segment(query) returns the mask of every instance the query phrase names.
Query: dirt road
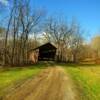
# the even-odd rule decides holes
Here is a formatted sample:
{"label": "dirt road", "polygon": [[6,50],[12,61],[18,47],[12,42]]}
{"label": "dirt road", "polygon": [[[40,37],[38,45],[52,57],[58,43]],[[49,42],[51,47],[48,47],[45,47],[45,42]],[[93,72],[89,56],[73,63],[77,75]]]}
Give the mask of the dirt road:
{"label": "dirt road", "polygon": [[73,83],[68,76],[64,71],[63,68],[59,67],[55,66],[57,67],[49,67],[42,72],[37,76],[34,78],[28,80],[23,84],[19,87],[18,87],[6,95],[3,100],[79,100],[79,95],[78,97],[77,92],[75,88],[74,87]]}

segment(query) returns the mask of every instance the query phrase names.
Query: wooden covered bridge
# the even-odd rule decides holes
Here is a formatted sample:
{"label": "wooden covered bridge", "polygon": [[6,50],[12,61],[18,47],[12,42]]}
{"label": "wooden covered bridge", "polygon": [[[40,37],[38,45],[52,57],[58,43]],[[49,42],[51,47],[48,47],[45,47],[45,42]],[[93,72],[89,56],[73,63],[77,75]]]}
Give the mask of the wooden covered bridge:
{"label": "wooden covered bridge", "polygon": [[29,55],[29,61],[32,61],[30,62],[35,63],[39,61],[54,61],[55,59],[56,54],[56,50],[57,48],[53,45],[51,43],[47,43],[45,44],[40,46],[36,48],[30,50]]}

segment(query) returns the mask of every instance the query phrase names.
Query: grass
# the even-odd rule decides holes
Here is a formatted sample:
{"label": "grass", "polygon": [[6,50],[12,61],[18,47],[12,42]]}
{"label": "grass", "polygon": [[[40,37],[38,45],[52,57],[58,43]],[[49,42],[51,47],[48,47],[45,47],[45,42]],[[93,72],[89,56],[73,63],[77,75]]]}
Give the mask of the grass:
{"label": "grass", "polygon": [[78,88],[80,87],[82,91],[80,91],[82,95],[82,96],[81,100],[100,100],[100,65],[76,65],[71,64],[67,65],[63,65],[66,66],[65,69],[70,75],[74,81],[77,85],[77,89]]}
{"label": "grass", "polygon": [[0,71],[0,95],[1,97],[4,93],[4,91],[7,87],[12,86],[16,84],[26,80],[27,79],[32,77],[38,74],[41,70],[41,69],[45,68],[43,67],[44,65],[43,64],[39,64],[37,65],[24,67],[22,68],[17,67],[15,68],[1,68]]}
{"label": "grass", "polygon": [[[92,65],[94,64],[88,65],[89,64],[85,65],[84,63],[84,65],[68,64],[60,64],[59,65],[63,66],[67,73],[69,73],[69,74],[73,80],[73,82],[75,82],[77,90],[78,88],[82,96],[81,100],[100,100],[100,65]],[[27,79],[32,77],[38,74],[41,70],[42,69],[46,67],[44,66],[49,66],[58,65],[59,64],[50,64],[50,65],[47,63],[48,64],[41,63],[33,66],[29,66],[21,68],[15,67],[17,68],[10,68],[0,69],[0,96],[4,94],[6,92],[2,92],[8,87],[24,81]]]}

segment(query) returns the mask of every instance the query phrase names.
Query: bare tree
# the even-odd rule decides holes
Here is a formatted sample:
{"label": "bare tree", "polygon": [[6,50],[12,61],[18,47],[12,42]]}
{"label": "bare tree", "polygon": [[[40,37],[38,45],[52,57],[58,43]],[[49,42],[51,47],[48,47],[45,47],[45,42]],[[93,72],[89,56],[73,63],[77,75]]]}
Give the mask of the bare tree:
{"label": "bare tree", "polygon": [[10,14],[10,18],[9,19],[7,28],[5,36],[5,40],[4,49],[4,65],[6,65],[7,57],[7,46],[8,38],[9,30],[11,23],[11,22],[13,15],[13,9],[15,8],[12,8]]}
{"label": "bare tree", "polygon": [[66,61],[66,56],[64,55],[66,55],[67,41],[70,34],[70,30],[68,26],[64,21],[57,19],[49,18],[51,19],[47,20],[47,22],[46,22],[44,31],[45,31],[44,37],[50,42],[53,42],[57,47],[57,61]]}
{"label": "bare tree", "polygon": [[[5,45],[4,49],[5,47],[4,58],[4,66],[7,62],[6,63],[7,59],[7,52],[9,52],[10,62],[11,60],[10,64],[14,65],[19,64],[24,64],[28,63],[28,52],[27,54],[29,47],[28,49],[29,45],[28,47],[29,43],[28,45],[29,35],[33,33],[34,33],[35,28],[38,27],[38,26],[41,21],[43,17],[44,13],[42,10],[32,10],[30,4],[30,0],[14,0],[12,4],[13,4],[9,15],[8,25],[6,29],[5,38]],[[10,44],[10,47],[9,45],[10,50],[8,50],[8,41]],[[8,36],[10,36],[10,39],[8,40]],[[13,42],[10,42],[11,41]]]}
{"label": "bare tree", "polygon": [[91,46],[93,50],[95,55],[94,54],[94,58],[98,64],[98,61],[100,64],[100,43],[99,45],[100,41],[100,36],[97,36],[93,38],[91,42]]}
{"label": "bare tree", "polygon": [[76,62],[82,46],[83,40],[82,36],[82,32],[79,25],[77,23],[73,23],[73,20],[72,23],[73,24],[69,25],[64,21],[57,19],[49,18],[51,19],[47,20],[46,25],[45,23],[44,33],[45,31],[44,38],[46,38],[48,42],[53,42],[57,47],[57,60],[60,61],[65,61],[69,60],[68,56],[69,54],[67,54],[70,50],[70,55],[72,56],[72,61],[75,62]]}
{"label": "bare tree", "polygon": [[83,45],[83,37],[82,36],[83,32],[80,27],[77,23],[72,21],[71,30],[71,34],[69,38],[69,47],[71,51],[72,56],[72,60],[73,62],[77,62],[78,61],[78,57],[80,53],[81,49]]}

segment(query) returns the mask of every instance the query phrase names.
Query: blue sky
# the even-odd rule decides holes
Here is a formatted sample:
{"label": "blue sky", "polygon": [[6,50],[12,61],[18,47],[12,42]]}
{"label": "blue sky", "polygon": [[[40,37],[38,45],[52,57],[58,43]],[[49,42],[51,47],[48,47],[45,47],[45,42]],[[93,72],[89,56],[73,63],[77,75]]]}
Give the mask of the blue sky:
{"label": "blue sky", "polygon": [[71,20],[74,16],[76,18],[81,25],[81,26],[86,32],[85,36],[90,39],[92,37],[97,34],[100,34],[99,31],[100,33],[100,0],[32,0],[31,4],[32,6],[34,5],[37,9],[37,7],[46,9],[48,11],[46,12],[52,15],[54,14],[55,15],[57,14],[61,16],[64,15],[67,20]]}
{"label": "blue sky", "polygon": [[[94,35],[99,34],[100,34],[100,0],[31,0],[31,6],[35,8],[41,8],[46,10],[49,16],[50,15],[54,15],[54,16],[58,14],[60,17],[63,16],[65,17],[65,19],[70,21],[73,17],[77,19],[81,26],[85,31],[86,33],[85,32],[85,37],[88,39],[92,38]],[[8,1],[7,3],[7,0],[0,0],[0,2],[2,1],[3,3],[7,5]]]}

